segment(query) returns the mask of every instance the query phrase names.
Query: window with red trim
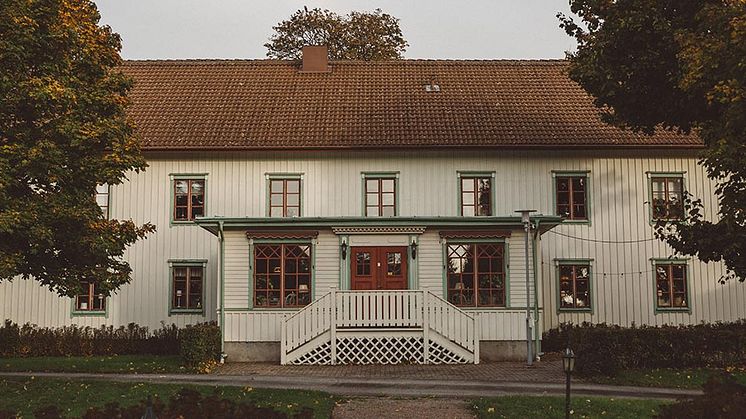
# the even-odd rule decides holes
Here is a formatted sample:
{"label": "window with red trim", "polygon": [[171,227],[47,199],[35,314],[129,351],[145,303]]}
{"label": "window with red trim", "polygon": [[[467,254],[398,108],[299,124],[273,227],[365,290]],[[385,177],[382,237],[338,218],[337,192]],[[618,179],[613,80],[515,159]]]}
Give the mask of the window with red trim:
{"label": "window with red trim", "polygon": [[461,216],[492,216],[492,177],[461,177],[460,181],[461,205]]}
{"label": "window with red trim", "polygon": [[254,248],[254,306],[258,308],[269,308],[300,307],[309,304],[311,300],[311,245],[305,244],[256,244]]}
{"label": "window with red trim", "polygon": [[652,198],[652,216],[653,220],[679,220],[684,218],[683,189],[683,177],[675,177],[651,176]]}
{"label": "window with red trim", "polygon": [[586,264],[561,264],[559,267],[559,281],[560,303],[560,309],[591,309],[590,277],[591,275],[590,265]]}
{"label": "window with red trim", "polygon": [[270,179],[269,193],[270,193],[269,201],[270,217],[297,217],[301,216],[301,179]]}
{"label": "window with red trim", "polygon": [[488,307],[505,307],[506,285],[506,278],[504,254],[504,243],[477,243],[475,244],[448,244],[447,249],[447,297],[450,302],[459,306]]}
{"label": "window with red trim", "polygon": [[202,265],[196,266],[174,266],[172,269],[172,279],[173,283],[172,290],[172,310],[201,310],[203,302],[203,286],[204,270]]}
{"label": "window with red trim", "polygon": [[685,309],[689,307],[688,301],[687,284],[687,268],[686,264],[680,263],[655,264],[657,303],[657,307],[663,309]]}
{"label": "window with red trim", "polygon": [[365,200],[366,216],[395,216],[397,212],[396,191],[396,179],[388,177],[374,178],[376,177],[366,177],[365,182]]}
{"label": "window with red trim", "polygon": [[174,179],[174,201],[173,221],[192,221],[197,217],[204,216],[205,198],[205,179]]}
{"label": "window with red trim", "polygon": [[92,282],[84,281],[81,282],[82,292],[76,296],[75,303],[75,310],[83,312],[104,312],[106,308],[106,297],[103,293],[99,292],[98,285]]}
{"label": "window with red trim", "polygon": [[570,220],[588,220],[587,207],[587,176],[556,176],[556,214]]}

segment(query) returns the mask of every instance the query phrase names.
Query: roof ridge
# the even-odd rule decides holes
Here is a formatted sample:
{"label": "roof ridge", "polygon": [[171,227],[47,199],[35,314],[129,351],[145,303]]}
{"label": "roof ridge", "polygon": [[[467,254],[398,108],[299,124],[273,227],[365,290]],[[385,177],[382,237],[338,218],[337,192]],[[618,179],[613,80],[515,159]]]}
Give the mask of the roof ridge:
{"label": "roof ridge", "polygon": [[[414,64],[496,64],[533,65],[537,64],[554,65],[565,64],[569,61],[565,59],[402,59],[398,60],[382,60],[374,61],[352,60],[330,60],[330,64],[341,65],[384,65],[403,64],[407,65]],[[174,65],[195,64],[240,64],[244,63],[273,65],[297,65],[300,60],[256,59],[130,59],[122,61],[126,64],[170,64]]]}

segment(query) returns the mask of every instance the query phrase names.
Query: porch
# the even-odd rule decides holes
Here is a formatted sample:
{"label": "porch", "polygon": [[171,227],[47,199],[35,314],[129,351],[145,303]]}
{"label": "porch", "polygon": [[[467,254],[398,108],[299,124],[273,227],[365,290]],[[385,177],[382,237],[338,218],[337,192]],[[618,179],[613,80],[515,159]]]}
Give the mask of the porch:
{"label": "porch", "polygon": [[280,351],[282,365],[391,364],[452,364],[479,363],[479,332],[478,315],[468,313],[429,291],[420,290],[370,291],[339,291],[334,289],[292,315],[285,315],[281,322]]}

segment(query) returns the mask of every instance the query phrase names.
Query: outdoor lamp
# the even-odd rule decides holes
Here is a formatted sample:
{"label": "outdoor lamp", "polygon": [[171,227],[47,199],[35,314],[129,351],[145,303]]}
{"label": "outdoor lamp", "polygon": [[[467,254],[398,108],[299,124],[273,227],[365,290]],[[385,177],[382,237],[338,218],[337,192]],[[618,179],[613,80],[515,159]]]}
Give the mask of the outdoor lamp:
{"label": "outdoor lamp", "polygon": [[410,246],[411,247],[411,251],[412,259],[416,259],[416,255],[418,246],[417,242],[414,240],[413,240]]}
{"label": "outdoor lamp", "polygon": [[575,366],[575,357],[574,353],[570,348],[566,348],[563,354],[563,366],[564,370],[567,374],[571,374],[574,370]]}
{"label": "outdoor lamp", "polygon": [[347,256],[347,253],[348,245],[346,241],[343,241],[341,245],[342,259],[345,260]]}

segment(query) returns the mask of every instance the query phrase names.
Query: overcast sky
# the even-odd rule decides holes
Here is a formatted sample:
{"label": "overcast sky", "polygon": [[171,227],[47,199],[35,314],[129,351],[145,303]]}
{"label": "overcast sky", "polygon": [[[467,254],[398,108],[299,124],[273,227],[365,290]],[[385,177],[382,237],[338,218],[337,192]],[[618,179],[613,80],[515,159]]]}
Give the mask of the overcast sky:
{"label": "overcast sky", "polygon": [[410,44],[405,58],[508,59],[533,58],[563,58],[565,51],[573,49],[575,44],[559,27],[555,16],[558,11],[569,13],[567,0],[260,0],[95,0],[102,14],[102,23],[110,25],[123,39],[122,57],[126,59],[229,58],[266,58],[266,50],[263,46],[272,32],[271,27],[304,6],[326,8],[339,13],[345,13],[351,10],[368,11],[378,8],[399,18],[403,34]]}

